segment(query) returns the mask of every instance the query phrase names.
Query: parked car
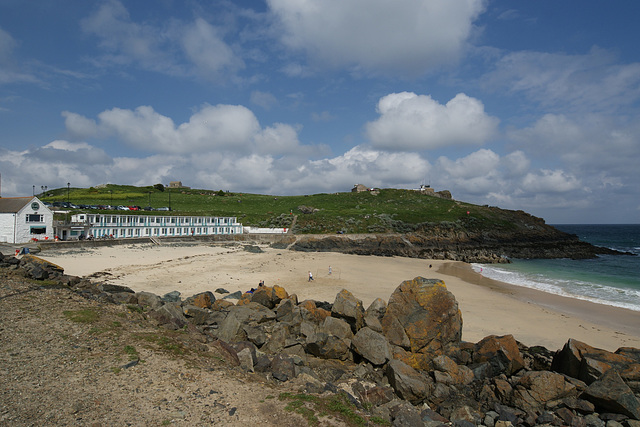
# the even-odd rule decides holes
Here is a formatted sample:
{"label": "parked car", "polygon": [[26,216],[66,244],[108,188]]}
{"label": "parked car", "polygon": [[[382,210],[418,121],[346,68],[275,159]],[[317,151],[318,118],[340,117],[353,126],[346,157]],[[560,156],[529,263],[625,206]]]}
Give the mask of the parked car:
{"label": "parked car", "polygon": [[136,211],[140,210],[140,207],[138,206],[128,206],[129,210],[132,211]]}
{"label": "parked car", "polygon": [[156,208],[155,210],[160,211],[170,211],[170,208],[166,207],[158,207],[160,208]]}
{"label": "parked car", "polygon": [[119,205],[118,207],[117,205],[117,210],[128,211],[130,210],[128,206]]}

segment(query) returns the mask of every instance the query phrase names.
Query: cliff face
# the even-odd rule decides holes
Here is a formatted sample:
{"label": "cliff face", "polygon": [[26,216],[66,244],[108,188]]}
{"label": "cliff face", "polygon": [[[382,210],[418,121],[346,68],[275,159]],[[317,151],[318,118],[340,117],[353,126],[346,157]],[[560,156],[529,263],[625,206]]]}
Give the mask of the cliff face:
{"label": "cliff face", "polygon": [[468,262],[499,263],[509,262],[507,258],[568,258],[579,259],[594,258],[597,254],[610,253],[619,253],[608,249],[597,247],[581,241],[574,235],[567,234],[545,224],[541,221],[533,222],[528,221],[517,225],[515,231],[497,229],[475,230],[471,227],[466,228],[456,224],[441,224],[425,227],[413,233],[404,234],[298,236],[297,241],[289,248],[301,251],[332,251],[351,254],[389,256],[399,256],[419,258],[456,260]]}

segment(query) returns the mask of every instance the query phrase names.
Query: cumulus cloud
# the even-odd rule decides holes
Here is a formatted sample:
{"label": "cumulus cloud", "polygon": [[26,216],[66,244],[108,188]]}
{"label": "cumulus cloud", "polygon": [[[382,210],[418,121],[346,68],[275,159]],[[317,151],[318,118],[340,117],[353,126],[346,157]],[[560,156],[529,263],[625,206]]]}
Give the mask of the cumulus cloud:
{"label": "cumulus cloud", "polygon": [[187,122],[177,125],[171,118],[158,113],[150,106],[140,106],[134,110],[115,108],[101,112],[96,121],[71,112],[63,113],[68,132],[73,135],[88,135],[98,138],[114,137],[132,147],[142,151],[156,153],[206,153],[212,151],[235,152],[252,152],[271,155],[309,153],[309,149],[300,145],[298,138],[299,127],[281,123],[262,128],[253,112],[244,106],[219,104],[214,106],[205,105],[194,113]]}
{"label": "cumulus cloud", "polygon": [[350,1],[330,0],[315,2],[292,0],[268,0],[269,8],[279,26],[282,42],[291,49],[304,51],[315,65],[338,67],[349,66],[376,72],[399,72],[406,75],[419,75],[431,68],[454,61],[460,55],[472,30],[474,21],[484,10],[484,0],[438,0],[426,2],[421,0],[410,0],[399,2],[390,2],[382,0],[354,0]]}
{"label": "cumulus cloud", "polygon": [[97,134],[98,130],[95,120],[90,119],[75,113],[67,111],[63,111],[61,114],[65,119],[65,126],[72,138],[82,140],[93,136]]}
{"label": "cumulus cloud", "polygon": [[224,40],[220,30],[203,19],[199,18],[192,22],[173,21],[169,26],[155,26],[150,23],[135,23],[125,7],[119,0],[109,0],[101,5],[95,12],[81,21],[81,26],[84,32],[96,36],[100,41],[99,45],[105,53],[98,59],[102,65],[136,65],[144,69],[171,75],[184,75],[197,74],[207,79],[217,79],[244,67],[244,63]]}
{"label": "cumulus cloud", "polygon": [[522,181],[522,188],[526,191],[538,193],[563,193],[576,190],[580,187],[580,182],[576,177],[561,170],[551,170],[543,169],[536,173],[528,173]]}
{"label": "cumulus cloud", "polygon": [[379,100],[377,110],[380,116],[377,120],[366,124],[366,133],[375,148],[396,151],[427,150],[454,145],[482,144],[496,133],[499,120],[485,113],[483,104],[479,100],[460,93],[444,105],[439,103],[427,95],[420,95],[410,92],[388,94]]}

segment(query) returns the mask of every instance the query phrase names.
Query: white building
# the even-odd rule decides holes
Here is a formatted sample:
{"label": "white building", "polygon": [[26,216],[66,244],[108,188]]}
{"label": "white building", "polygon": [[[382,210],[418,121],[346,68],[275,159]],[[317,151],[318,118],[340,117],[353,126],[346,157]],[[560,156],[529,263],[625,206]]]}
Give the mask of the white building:
{"label": "white building", "polygon": [[[201,236],[227,234],[243,234],[243,225],[234,217],[146,215],[123,215],[84,213],[72,216],[71,225],[81,229],[82,237],[92,236],[96,238],[112,237],[117,238],[164,237],[193,236]],[[71,234],[70,238],[80,237]]]}
{"label": "white building", "polygon": [[53,238],[53,212],[36,197],[19,197],[15,198],[0,198],[0,242],[9,243],[26,243],[33,240],[47,240]]}

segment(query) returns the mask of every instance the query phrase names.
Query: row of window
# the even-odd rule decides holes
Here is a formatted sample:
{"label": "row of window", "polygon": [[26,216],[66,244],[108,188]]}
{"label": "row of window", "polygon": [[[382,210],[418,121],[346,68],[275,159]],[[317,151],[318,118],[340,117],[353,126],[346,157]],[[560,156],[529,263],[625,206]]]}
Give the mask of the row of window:
{"label": "row of window", "polygon": [[200,224],[204,225],[231,224],[234,222],[234,218],[219,218],[213,217],[209,218],[199,217],[192,218],[186,217],[161,216],[157,217],[139,216],[112,216],[88,215],[88,222],[91,224],[144,224],[146,223],[164,225],[162,224],[174,224],[178,225],[183,224]]}
{"label": "row of window", "polygon": [[236,229],[232,227],[180,227],[176,228],[135,228],[91,229],[90,233],[97,237],[141,237],[156,236],[160,237],[167,236],[209,235],[210,234],[236,234]]}

